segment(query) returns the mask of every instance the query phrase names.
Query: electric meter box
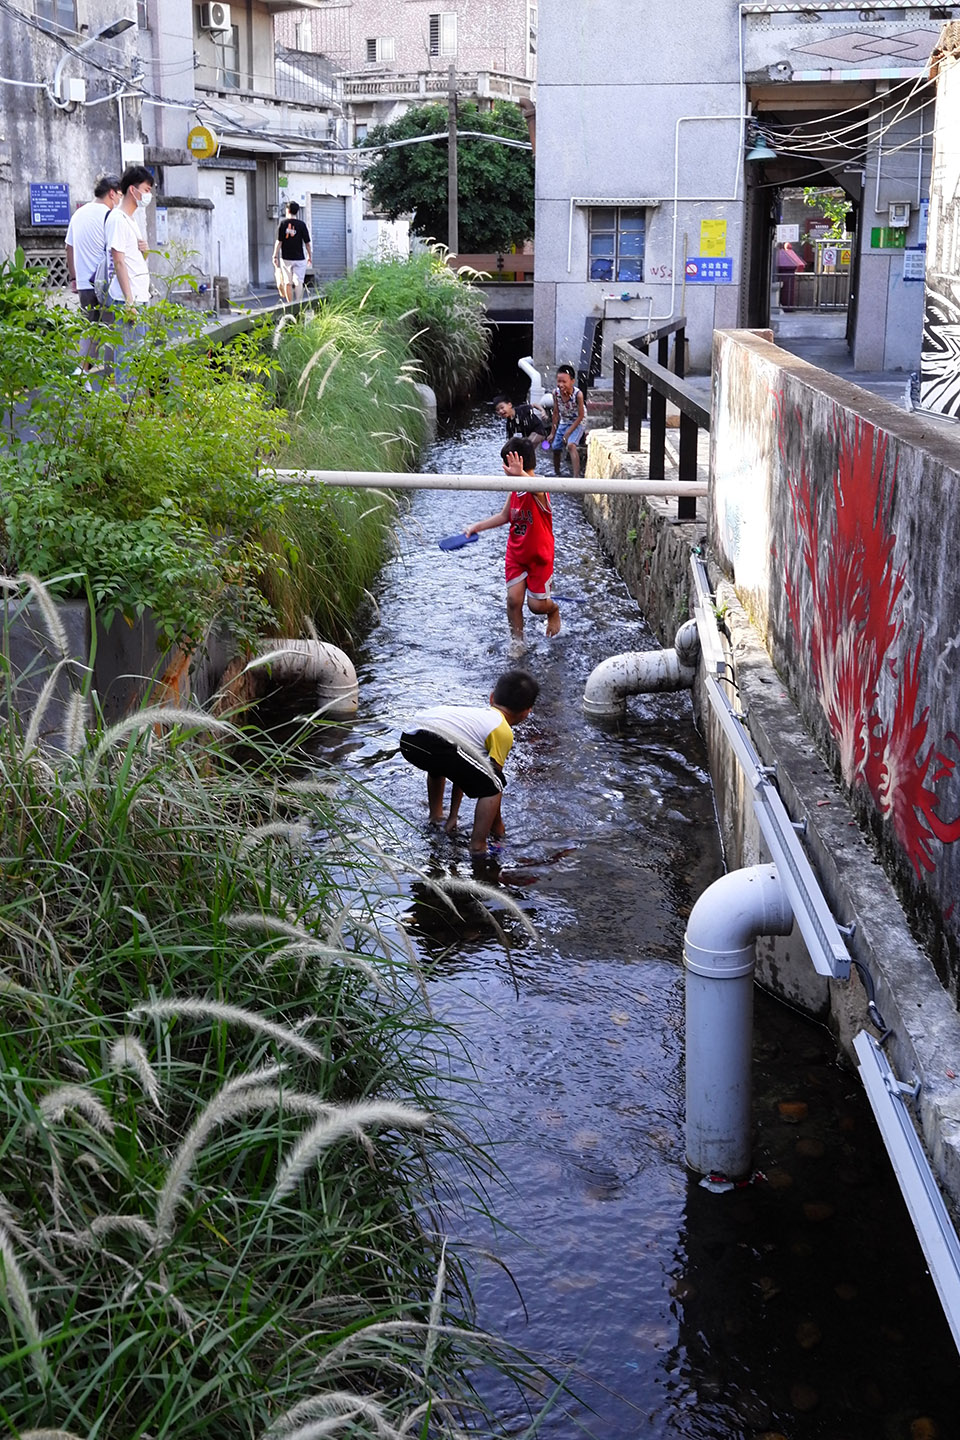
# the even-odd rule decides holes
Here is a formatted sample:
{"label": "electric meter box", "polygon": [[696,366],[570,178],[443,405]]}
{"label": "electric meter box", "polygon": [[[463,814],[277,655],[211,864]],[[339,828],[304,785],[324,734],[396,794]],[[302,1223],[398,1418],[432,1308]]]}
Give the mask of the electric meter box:
{"label": "electric meter box", "polygon": [[889,219],[888,223],[890,228],[904,228],[909,225],[911,209],[909,202],[892,202],[889,206]]}

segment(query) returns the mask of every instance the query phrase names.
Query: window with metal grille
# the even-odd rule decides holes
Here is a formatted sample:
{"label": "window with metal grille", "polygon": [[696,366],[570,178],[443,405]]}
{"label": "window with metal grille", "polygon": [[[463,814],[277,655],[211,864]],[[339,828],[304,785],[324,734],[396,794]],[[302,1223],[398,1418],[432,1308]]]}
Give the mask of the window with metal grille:
{"label": "window with metal grille", "polygon": [[36,18],[42,22],[48,22],[54,29],[76,31],[77,23],[75,0],[36,0]]}
{"label": "window with metal grille", "polygon": [[366,38],[366,58],[368,63],[385,62],[395,60],[395,38],[390,36]]}
{"label": "window with metal grille", "polygon": [[642,281],[645,243],[645,211],[639,208],[615,207],[589,209],[589,279],[599,281]]}
{"label": "window with metal grille", "polygon": [[235,194],[235,178],[232,174],[225,176],[225,194],[231,196]]}
{"label": "window with metal grille", "polygon": [[455,56],[457,49],[457,14],[452,12],[429,15],[429,52],[431,56]]}

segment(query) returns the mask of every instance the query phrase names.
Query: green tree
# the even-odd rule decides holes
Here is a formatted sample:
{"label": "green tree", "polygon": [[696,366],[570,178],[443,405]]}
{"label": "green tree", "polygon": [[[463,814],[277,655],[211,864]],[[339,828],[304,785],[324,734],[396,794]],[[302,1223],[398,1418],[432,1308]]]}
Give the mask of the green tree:
{"label": "green tree", "polygon": [[[460,139],[458,143],[458,216],[460,247],[463,252],[502,252],[532,236],[534,221],[534,165],[532,152],[484,140]],[[447,146],[443,139],[382,150],[366,172],[366,185],[374,206],[393,218],[416,211],[412,229],[421,237],[445,241],[448,233]],[[518,105],[499,101],[490,111],[481,111],[473,101],[458,104],[457,131],[478,131],[528,142],[527,126]],[[433,103],[411,109],[398,120],[369,132],[364,145],[372,146],[431,134],[446,135],[448,120],[446,104]]]}
{"label": "green tree", "polygon": [[838,240],[843,238],[846,232],[846,217],[854,207],[842,189],[833,188],[803,187],[803,204],[818,211],[830,225],[823,239]]}

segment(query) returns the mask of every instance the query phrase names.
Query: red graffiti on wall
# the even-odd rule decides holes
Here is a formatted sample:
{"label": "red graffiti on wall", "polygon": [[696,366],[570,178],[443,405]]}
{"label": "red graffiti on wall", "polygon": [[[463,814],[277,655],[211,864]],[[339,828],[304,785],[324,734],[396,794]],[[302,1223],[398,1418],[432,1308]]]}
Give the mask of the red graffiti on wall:
{"label": "red graffiti on wall", "polygon": [[[904,573],[894,569],[895,536],[890,526],[896,467],[888,465],[886,436],[856,417],[851,426],[837,425],[837,455],[829,533],[820,539],[815,493],[804,464],[797,475],[786,465],[794,525],[799,542],[798,562],[784,574],[789,615],[798,645],[809,644],[814,684],[838,748],[843,777],[850,786],[866,785],[883,817],[890,822],[917,875],[935,869],[932,842],[950,843],[960,838],[960,817],[947,823],[938,814],[937,784],[952,775],[957,762],[928,739],[929,706],[918,711],[922,631],[900,665],[896,651],[902,628],[895,612],[904,584]],[[881,714],[880,683],[885,665],[898,684],[892,717]],[[801,587],[804,570],[811,586],[811,622],[804,626]],[[945,738],[960,751],[959,739],[951,733]],[[781,415],[781,454],[785,452]]]}

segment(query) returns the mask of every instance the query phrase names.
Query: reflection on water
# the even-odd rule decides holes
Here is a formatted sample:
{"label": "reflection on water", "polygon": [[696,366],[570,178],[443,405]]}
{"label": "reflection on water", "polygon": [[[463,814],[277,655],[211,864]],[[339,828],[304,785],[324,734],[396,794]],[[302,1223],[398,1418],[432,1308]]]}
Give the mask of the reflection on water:
{"label": "reflection on water", "polygon": [[[458,1240],[475,1251],[479,1321],[568,1376],[580,1399],[549,1417],[539,1433],[564,1440],[582,1429],[605,1440],[679,1436],[724,1440],[780,1434],[791,1440],[903,1440],[960,1434],[957,1358],[857,1080],[838,1068],[830,1036],[758,996],[756,1087],[757,1163],[766,1180],[728,1195],[710,1195],[689,1181],[683,1162],[681,943],[689,907],[722,868],[705,759],[687,695],[635,698],[621,726],[602,730],[584,718],[580,701],[589,670],[609,655],[655,643],[571,496],[555,499],[556,590],[578,598],[563,606],[563,633],[547,643],[541,620],[528,616],[526,665],[541,680],[541,698],[516,740],[504,803],[507,843],[485,872],[534,922],[534,942],[513,915],[497,910],[510,951],[492,935],[488,914],[470,902],[455,923],[426,883],[412,886],[407,918],[430,975],[433,1005],[463,1033],[479,1086],[475,1123],[491,1145],[506,1181],[494,1198],[499,1230],[472,1209],[458,1216]],[[503,588],[504,530],[489,532],[465,550],[444,555],[435,540],[498,508],[492,494],[419,492],[405,518],[401,550],[377,587],[380,612],[359,657],[361,724],[338,749],[338,761],[415,822],[404,843],[426,875],[470,875],[466,830],[452,839],[427,827],[424,779],[396,753],[397,731],[411,712],[437,702],[482,702],[509,659]],[[429,469],[474,472],[495,466],[500,437],[486,413],[438,443]],[[507,1434],[523,1429],[524,1400],[491,1376],[479,1384],[496,1402]],[[482,1258],[494,1249],[509,1271]]]}

